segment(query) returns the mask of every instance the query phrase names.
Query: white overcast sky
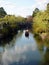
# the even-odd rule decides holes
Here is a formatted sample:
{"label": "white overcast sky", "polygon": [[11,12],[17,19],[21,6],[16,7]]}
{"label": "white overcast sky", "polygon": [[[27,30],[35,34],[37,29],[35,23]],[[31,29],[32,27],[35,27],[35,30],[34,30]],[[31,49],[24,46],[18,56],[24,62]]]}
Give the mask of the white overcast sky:
{"label": "white overcast sky", "polygon": [[25,17],[32,14],[33,11],[36,7],[40,9],[40,10],[44,10],[46,8],[46,4],[49,3],[49,0],[0,0],[0,7],[3,7],[7,13],[8,14],[16,15],[17,16],[21,16]]}

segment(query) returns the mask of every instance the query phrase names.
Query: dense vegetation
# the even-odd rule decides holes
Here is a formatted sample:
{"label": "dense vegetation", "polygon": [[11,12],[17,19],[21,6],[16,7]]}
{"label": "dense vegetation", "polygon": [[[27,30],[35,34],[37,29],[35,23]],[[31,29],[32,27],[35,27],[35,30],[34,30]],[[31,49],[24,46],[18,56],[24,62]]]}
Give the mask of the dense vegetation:
{"label": "dense vegetation", "polygon": [[7,16],[7,14],[3,8],[2,6],[0,9],[0,18],[3,18],[6,14]]}
{"label": "dense vegetation", "polygon": [[17,34],[18,30],[21,30],[31,28],[31,24],[30,24],[29,20],[31,21],[31,17],[30,19],[25,18],[20,16],[15,17],[17,16],[13,15],[8,15],[4,9],[3,8],[2,6],[0,9],[0,43],[1,43],[5,42],[1,40],[4,40],[9,41],[11,37],[12,39],[14,35]]}
{"label": "dense vegetation", "polygon": [[[29,28],[32,29],[33,33],[36,34],[47,33],[41,36],[45,36],[46,34],[49,39],[49,3],[48,2],[46,9],[47,10],[41,11],[37,8],[34,10],[32,16],[30,16],[26,18],[20,16],[16,17],[15,15],[8,15],[4,9],[3,8],[2,6],[0,9],[0,40],[2,39],[6,39],[4,38],[9,37],[15,35],[17,32],[17,30],[26,29],[24,28],[29,29]],[[47,35],[47,34],[48,34],[48,35]]]}
{"label": "dense vegetation", "polygon": [[41,11],[37,8],[34,10],[32,15],[33,21],[32,30],[35,35],[35,37],[38,37],[36,38],[41,39],[48,43],[49,43],[49,4],[48,2],[46,9],[47,10]]}
{"label": "dense vegetation", "polygon": [[32,15],[33,19],[33,32],[36,33],[40,33],[45,32],[43,33],[47,32],[45,33],[49,32],[49,4],[48,2],[46,10],[42,11],[41,11],[37,8],[35,9]]}

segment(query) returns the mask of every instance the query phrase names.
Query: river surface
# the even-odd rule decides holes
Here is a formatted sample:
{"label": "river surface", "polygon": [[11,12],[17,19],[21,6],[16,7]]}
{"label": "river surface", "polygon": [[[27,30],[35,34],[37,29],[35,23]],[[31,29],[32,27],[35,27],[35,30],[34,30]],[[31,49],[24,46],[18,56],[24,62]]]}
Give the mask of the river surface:
{"label": "river surface", "polygon": [[11,44],[7,44],[4,46],[0,46],[0,65],[49,65],[48,62],[49,64],[49,48],[47,48],[47,47],[44,43],[40,43],[35,40],[37,39],[35,39],[33,34],[31,33],[29,33],[29,37],[25,37],[25,31],[21,32],[23,31],[19,31],[17,35],[13,38],[13,40],[9,42]]}

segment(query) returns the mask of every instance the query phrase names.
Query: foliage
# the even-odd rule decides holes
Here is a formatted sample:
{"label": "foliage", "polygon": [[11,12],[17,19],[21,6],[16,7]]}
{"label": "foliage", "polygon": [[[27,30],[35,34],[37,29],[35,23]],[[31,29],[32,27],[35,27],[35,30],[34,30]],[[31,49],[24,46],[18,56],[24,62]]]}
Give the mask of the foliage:
{"label": "foliage", "polygon": [[32,17],[36,16],[36,15],[39,11],[38,7],[37,9],[36,7],[35,10],[33,12]]}
{"label": "foliage", "polygon": [[7,16],[7,14],[3,8],[2,6],[0,9],[0,18],[3,18],[6,14]]}
{"label": "foliage", "polygon": [[47,8],[44,12],[40,11],[39,10],[37,14],[36,12],[36,14],[33,18],[33,32],[35,33],[39,33],[46,32],[46,34],[49,30],[49,11],[48,13],[49,9],[49,5],[48,3]]}
{"label": "foliage", "polygon": [[18,22],[24,22],[25,20],[25,18],[20,16],[18,16],[16,20]]}

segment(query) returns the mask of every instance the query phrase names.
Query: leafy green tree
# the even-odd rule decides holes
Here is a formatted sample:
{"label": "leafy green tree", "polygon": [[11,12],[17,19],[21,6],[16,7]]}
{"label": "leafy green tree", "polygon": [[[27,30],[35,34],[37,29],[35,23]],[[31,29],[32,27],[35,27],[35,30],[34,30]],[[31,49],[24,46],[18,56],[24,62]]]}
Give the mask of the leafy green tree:
{"label": "leafy green tree", "polygon": [[33,29],[35,33],[39,33],[47,31],[46,30],[47,22],[45,22],[47,21],[43,22],[43,16],[44,18],[43,13],[44,12],[38,12],[36,16],[34,17],[33,22]]}
{"label": "leafy green tree", "polygon": [[4,17],[4,21],[7,22],[12,23],[16,21],[16,19],[15,15],[7,15]]}
{"label": "leafy green tree", "polygon": [[43,32],[46,33],[44,32],[48,33],[49,31],[49,4],[48,2],[46,10],[44,10],[44,12],[38,10],[38,9],[34,11],[37,13],[33,14],[34,15],[33,20],[33,29],[34,33],[39,33]]}
{"label": "leafy green tree", "polygon": [[18,16],[16,20],[18,22],[24,22],[25,20],[25,18],[20,16]]}

